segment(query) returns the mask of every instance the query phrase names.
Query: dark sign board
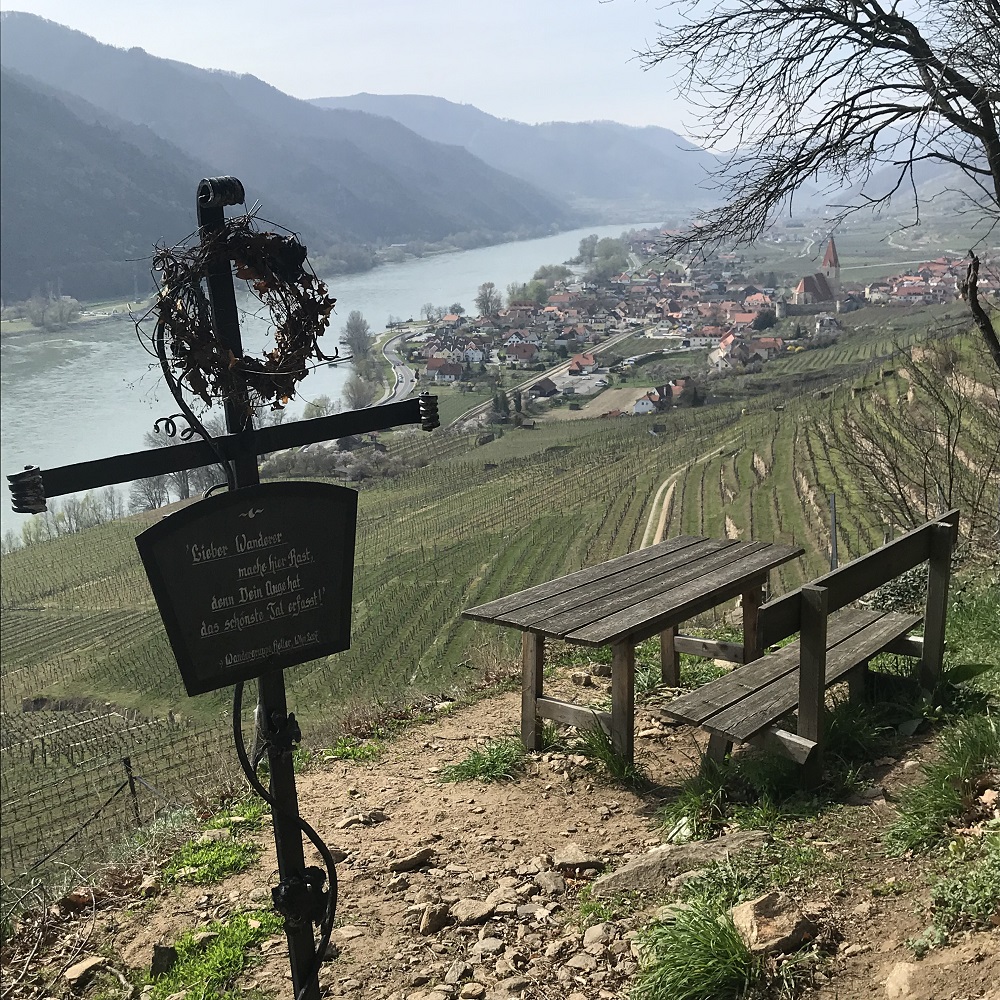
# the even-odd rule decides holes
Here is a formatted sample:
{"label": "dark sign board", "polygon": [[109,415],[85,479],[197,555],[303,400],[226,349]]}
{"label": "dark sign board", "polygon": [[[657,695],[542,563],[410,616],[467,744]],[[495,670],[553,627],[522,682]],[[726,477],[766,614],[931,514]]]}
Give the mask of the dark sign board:
{"label": "dark sign board", "polygon": [[199,694],[349,648],[357,501],[357,492],[344,487],[308,482],[285,482],[256,485],[204,499],[162,519],[135,539],[188,694]]}

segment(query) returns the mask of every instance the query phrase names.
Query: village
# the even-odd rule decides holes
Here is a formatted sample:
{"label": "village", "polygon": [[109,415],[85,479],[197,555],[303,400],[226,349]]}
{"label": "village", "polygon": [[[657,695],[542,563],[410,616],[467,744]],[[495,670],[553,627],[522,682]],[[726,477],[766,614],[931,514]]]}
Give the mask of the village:
{"label": "village", "polygon": [[[645,230],[623,237],[633,267],[598,282],[582,275],[555,281],[544,301],[510,301],[492,315],[473,316],[452,311],[423,325],[409,325],[401,351],[422,384],[451,385],[468,392],[481,382],[502,387],[504,371],[525,373],[524,394],[531,400],[580,411],[580,398],[594,397],[617,382],[631,382],[630,373],[645,360],[678,354],[678,374],[651,386],[638,385],[626,402],[595,415],[610,417],[647,414],[705,401],[704,378],[753,371],[782,355],[831,345],[842,331],[841,315],[868,306],[910,306],[952,302],[960,293],[964,267],[958,258],[940,257],[893,276],[864,284],[844,283],[835,239],[829,236],[819,269],[784,289],[754,285],[736,254],[718,254],[686,267],[655,268],[658,232]],[[653,342],[641,353],[625,356],[614,348],[632,346],[637,337]],[[693,351],[705,351],[704,360],[692,365]],[[996,289],[981,282],[980,293],[995,293]]]}

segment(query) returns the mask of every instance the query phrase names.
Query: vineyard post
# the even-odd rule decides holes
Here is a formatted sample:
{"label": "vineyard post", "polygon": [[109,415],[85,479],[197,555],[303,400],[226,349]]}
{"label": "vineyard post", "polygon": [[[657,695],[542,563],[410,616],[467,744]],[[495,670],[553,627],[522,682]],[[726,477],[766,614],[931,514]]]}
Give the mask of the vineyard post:
{"label": "vineyard post", "polygon": [[837,526],[836,493],[830,493],[828,497],[830,510],[831,532],[830,557],[830,565],[831,571],[838,567]]}
{"label": "vineyard post", "polygon": [[122,761],[128,782],[130,795],[135,823],[138,828],[141,824],[140,815],[135,781],[131,764],[130,757],[124,756]]}

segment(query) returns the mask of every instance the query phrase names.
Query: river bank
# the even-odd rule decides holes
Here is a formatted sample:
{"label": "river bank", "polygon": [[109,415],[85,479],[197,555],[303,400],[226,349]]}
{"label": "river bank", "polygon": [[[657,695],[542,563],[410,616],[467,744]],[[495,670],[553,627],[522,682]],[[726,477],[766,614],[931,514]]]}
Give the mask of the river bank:
{"label": "river bank", "polygon": [[[44,469],[143,448],[143,439],[157,417],[176,412],[177,406],[163,385],[155,359],[137,342],[134,322],[126,312],[83,318],[62,331],[35,330],[5,334],[0,345],[2,401],[0,405],[0,471],[5,476],[33,463]],[[330,291],[339,300],[330,333],[332,347],[350,311],[361,311],[376,333],[383,329],[392,315],[404,320],[418,317],[424,303],[445,306],[460,302],[472,312],[477,288],[490,280],[502,291],[509,283],[527,281],[539,266],[563,261],[577,254],[580,240],[587,235],[616,236],[626,229],[649,224],[638,222],[601,227],[586,227],[552,236],[384,265],[372,271],[330,279]],[[288,417],[300,417],[303,406],[323,394],[338,401],[351,369],[344,364],[316,368],[303,385]],[[244,295],[240,301],[244,342],[249,352],[259,352],[267,344],[268,322],[259,312],[258,303]],[[14,515],[6,502],[0,506],[0,527],[19,531],[24,515]]]}

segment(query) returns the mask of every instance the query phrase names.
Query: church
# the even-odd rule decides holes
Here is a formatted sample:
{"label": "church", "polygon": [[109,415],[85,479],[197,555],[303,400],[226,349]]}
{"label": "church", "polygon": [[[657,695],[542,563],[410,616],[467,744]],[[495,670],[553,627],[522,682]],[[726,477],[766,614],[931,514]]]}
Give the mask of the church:
{"label": "church", "polygon": [[825,252],[820,271],[802,278],[794,290],[792,296],[792,305],[818,305],[833,308],[841,295],[840,280],[840,263],[834,239],[831,235]]}

